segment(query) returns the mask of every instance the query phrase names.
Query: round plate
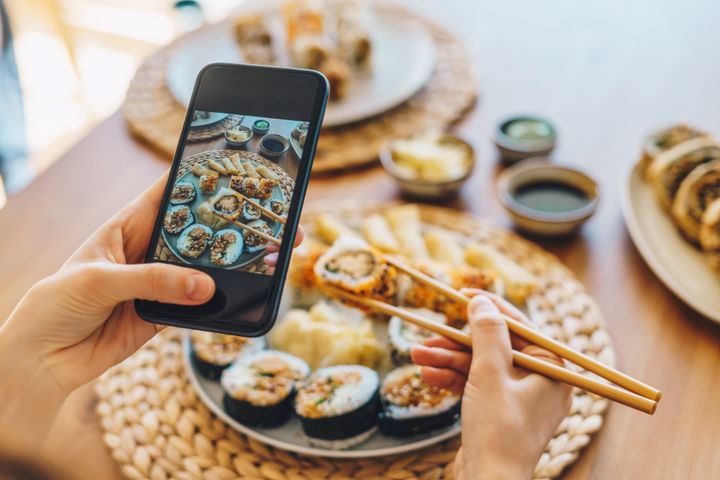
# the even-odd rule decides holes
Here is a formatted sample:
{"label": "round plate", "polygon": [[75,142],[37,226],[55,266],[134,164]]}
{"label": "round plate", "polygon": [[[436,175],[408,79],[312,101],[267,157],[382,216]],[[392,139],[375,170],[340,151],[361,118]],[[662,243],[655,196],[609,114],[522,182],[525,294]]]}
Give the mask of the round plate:
{"label": "round plate", "polygon": [[443,441],[460,434],[459,422],[449,428],[407,438],[395,438],[376,432],[366,442],[346,450],[329,450],[311,446],[303,434],[299,418],[293,415],[287,423],[277,428],[252,428],[239,423],[226,413],[222,404],[223,391],[219,383],[202,377],[190,359],[190,331],[183,331],[183,360],[190,382],[200,398],[207,407],[228,425],[251,438],[274,447],[302,454],[334,458],[369,458],[404,453],[420,449]]}
{"label": "round plate", "polygon": [[[373,55],[370,69],[353,77],[348,86],[346,97],[340,101],[328,102],[323,123],[323,127],[333,127],[361,120],[384,112],[405,102],[424,86],[433,75],[435,63],[435,47],[431,36],[422,25],[395,12],[376,9],[376,28],[373,34]],[[243,63],[242,55],[230,28],[213,28],[196,34],[172,55],[168,63],[167,82],[169,90],[178,101],[185,105],[189,104],[197,74],[205,65],[215,62]],[[278,7],[279,1],[266,0],[260,3],[250,2],[242,7],[240,11],[266,11]]]}
{"label": "round plate", "polygon": [[644,260],[661,281],[682,300],[692,308],[713,321],[720,323],[720,279],[713,272],[706,262],[703,254],[684,240],[673,224],[671,219],[661,207],[652,188],[643,180],[640,168],[636,164],[629,173],[622,203],[622,208],[627,228],[634,243]]}
{"label": "round plate", "polygon": [[225,113],[215,112],[205,112],[208,113],[208,118],[199,118],[191,122],[190,128],[195,128],[206,127],[218,123],[227,118],[229,114]]}

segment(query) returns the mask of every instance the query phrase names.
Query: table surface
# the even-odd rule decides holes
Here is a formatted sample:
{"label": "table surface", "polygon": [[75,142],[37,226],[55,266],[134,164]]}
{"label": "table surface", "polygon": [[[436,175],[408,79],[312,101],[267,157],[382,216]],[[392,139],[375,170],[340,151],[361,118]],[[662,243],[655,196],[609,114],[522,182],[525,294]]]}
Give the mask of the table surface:
{"label": "table surface", "polygon": [[[711,0],[568,2],[564,0],[460,2],[431,1],[413,3],[466,40],[479,75],[480,102],[457,128],[477,146],[479,167],[453,206],[510,226],[493,195],[493,180],[498,171],[496,155],[490,140],[495,123],[505,115],[521,112],[539,112],[555,121],[560,134],[556,160],[583,168],[599,179],[602,190],[602,207],[580,235],[572,239],[539,242],[562,259],[586,285],[604,312],[622,370],[660,388],[665,394],[656,414],[651,417],[614,404],[608,411],[605,424],[578,460],[565,474],[565,478],[720,478],[720,328],[687,308],[657,280],[636,251],[623,224],[619,202],[625,171],[637,156],[641,140],[648,131],[683,119],[720,134],[720,63],[716,61],[716,47],[720,42],[720,3]],[[5,318],[32,283],[56,270],[89,233],[168,168],[168,162],[131,138],[119,113],[98,126],[0,212],[0,318]],[[91,386],[74,393],[54,428],[48,447],[54,459],[70,466],[83,478],[117,478],[117,469],[102,443],[94,412]],[[348,175],[311,180],[307,205],[347,198],[389,200],[398,197],[396,185],[377,167]]]}

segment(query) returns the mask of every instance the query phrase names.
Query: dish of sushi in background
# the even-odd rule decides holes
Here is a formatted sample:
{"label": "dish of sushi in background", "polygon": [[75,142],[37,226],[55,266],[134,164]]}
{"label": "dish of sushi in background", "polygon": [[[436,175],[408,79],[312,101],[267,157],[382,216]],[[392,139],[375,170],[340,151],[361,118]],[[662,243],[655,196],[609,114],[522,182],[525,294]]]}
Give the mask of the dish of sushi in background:
{"label": "dish of sushi in background", "polygon": [[309,126],[309,122],[300,122],[292,129],[290,137],[290,143],[291,147],[295,153],[298,158],[302,158],[304,147],[305,142]]}
{"label": "dish of sushi in background", "polygon": [[[247,241],[250,230],[238,227],[235,223],[240,222],[278,239],[283,225],[266,215],[255,218],[253,209],[246,206],[242,198],[230,186],[233,176],[230,172],[222,173],[207,167],[211,161],[219,170],[225,166],[216,160],[211,159],[197,163],[196,171],[188,171],[176,180],[175,186],[192,186],[195,193],[190,199],[182,199],[183,204],[172,204],[168,209],[169,213],[179,211],[177,222],[181,222],[184,228],[163,228],[161,233],[168,248],[182,263],[229,269],[237,269],[253,263],[264,255],[264,247],[258,248],[249,245]],[[252,198],[259,203],[265,202],[270,207],[273,202],[287,204],[288,198],[279,184],[275,184],[266,199]],[[218,200],[224,193],[231,200],[235,197],[237,205],[225,205],[230,210],[217,212],[236,220],[230,221],[215,216],[211,203]],[[216,240],[221,244],[227,244],[230,249],[233,243],[238,247],[223,258],[217,258],[213,261],[213,245]],[[197,244],[199,236],[206,236],[205,247],[197,254],[184,250],[183,245]],[[263,166],[252,158],[242,158],[243,165],[254,166],[251,175],[260,176],[256,171],[258,167],[264,172],[270,163]],[[218,155],[231,156],[236,152],[230,151],[219,151]],[[208,188],[205,182],[211,178],[213,182],[212,188]],[[182,208],[186,208],[191,218],[184,212]],[[278,175],[270,171],[267,175]],[[198,230],[205,227],[205,233]],[[166,224],[170,217],[166,214]],[[197,232],[191,231],[196,226]],[[198,175],[207,171],[206,175]]]}
{"label": "dish of sushi in background", "polygon": [[[325,65],[325,72],[332,83],[336,83],[335,91],[339,91],[338,82],[343,82],[344,96],[342,100],[328,102],[322,127],[334,127],[361,120],[384,112],[403,103],[420,90],[433,75],[435,63],[435,46],[429,33],[416,21],[378,7],[373,13],[370,29],[371,49],[367,65],[360,68],[346,68],[335,59]],[[238,43],[232,25],[228,24],[223,28],[213,28],[199,33],[173,53],[168,63],[167,82],[170,92],[181,104],[188,105],[196,76],[205,65],[215,62],[276,64],[290,66],[294,64],[285,45],[286,29],[280,11],[284,2],[280,0],[254,0],[243,3],[237,11],[237,18],[262,18],[259,25],[244,25],[248,38],[243,41],[244,48]],[[259,50],[251,42],[260,42],[260,49],[267,48],[267,41],[273,42],[272,50],[278,57],[253,62],[247,57]],[[296,49],[304,51],[325,51],[323,40],[316,46],[310,35],[305,40],[298,38]],[[342,20],[353,24],[355,19]],[[356,23],[365,23],[359,17]],[[345,28],[349,33],[355,28]],[[333,0],[338,3],[348,0]]]}
{"label": "dish of sushi in background", "polygon": [[[681,124],[652,134],[645,143],[640,161],[633,164],[627,173],[627,178],[622,200],[622,211],[629,234],[642,257],[653,272],[671,291],[692,308],[709,319],[720,323],[720,274],[717,253],[719,249],[717,215],[720,209],[720,145],[707,134],[697,129]],[[658,138],[668,148],[657,148]],[[648,145],[656,146],[648,150]]]}
{"label": "dish of sushi in background", "polygon": [[227,118],[229,114],[225,113],[217,112],[195,111],[189,128],[195,128],[206,127],[218,123]]}
{"label": "dish of sushi in background", "polygon": [[[316,287],[316,275],[325,268],[335,276],[336,265],[330,259],[343,264],[340,270],[359,268],[364,271],[363,258],[353,255],[353,245],[368,244],[387,253],[406,252],[415,267],[456,287],[469,285],[492,290],[509,298],[522,310],[538,284],[534,275],[494,247],[435,226],[422,225],[417,205],[397,205],[363,217],[360,222],[351,226],[331,214],[316,214],[311,225],[305,224],[306,238],[302,246],[295,251],[276,326],[266,338],[268,347],[301,359],[315,372],[325,372],[343,364],[342,371],[375,372],[374,388],[360,388],[352,409],[340,401],[331,410],[307,414],[315,402],[334,404],[332,389],[313,388],[312,400],[302,396],[307,405],[288,417],[286,423],[270,428],[253,426],[242,413],[227,407],[222,385],[206,376],[191,359],[192,345],[190,339],[185,339],[185,359],[191,382],[209,408],[236,429],[262,442],[298,453],[340,458],[364,458],[408,452],[442,441],[459,433],[459,397],[441,389],[434,389],[421,381],[409,361],[409,349],[432,334],[398,318],[379,317],[328,298]],[[436,290],[420,284],[409,286],[399,277],[389,274],[383,277],[388,284],[382,290],[398,296],[393,300],[432,320],[460,327],[465,320],[465,306],[447,302]],[[353,284],[354,290],[363,290],[368,279],[359,278]],[[369,269],[367,276],[377,279],[384,270]],[[316,415],[322,427],[304,417]],[[355,423],[345,427],[339,426],[349,420]]]}
{"label": "dish of sushi in background", "polygon": [[409,137],[392,141],[380,153],[380,162],[383,167],[395,180],[403,193],[411,197],[429,199],[445,199],[457,194],[474,170],[476,160],[473,147],[466,141],[452,134],[432,130]]}
{"label": "dish of sushi in background", "polygon": [[551,122],[539,116],[521,115],[507,118],[501,121],[496,128],[494,141],[500,153],[501,161],[506,164],[511,164],[531,157],[546,157],[554,150],[557,139],[556,131]]}
{"label": "dish of sushi in background", "polygon": [[528,160],[508,168],[501,173],[496,184],[496,192],[500,202],[518,228],[530,233],[548,236],[560,236],[575,233],[595,213],[599,200],[599,189],[596,181],[581,171],[568,167],[556,165],[545,158],[537,158]]}

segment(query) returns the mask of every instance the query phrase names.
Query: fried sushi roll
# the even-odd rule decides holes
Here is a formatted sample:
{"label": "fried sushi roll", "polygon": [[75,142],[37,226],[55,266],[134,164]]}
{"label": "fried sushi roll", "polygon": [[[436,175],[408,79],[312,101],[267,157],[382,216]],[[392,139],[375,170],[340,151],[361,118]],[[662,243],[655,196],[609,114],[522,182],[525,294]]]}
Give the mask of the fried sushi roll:
{"label": "fried sushi roll", "polygon": [[177,247],[179,252],[185,257],[193,259],[196,259],[204,253],[213,235],[212,230],[207,226],[198,224],[194,224],[182,231],[177,241]]}
{"label": "fried sushi roll", "polygon": [[684,142],[657,156],[648,169],[648,177],[654,188],[660,202],[664,208],[669,209],[680,185],[687,175],[697,166],[720,158],[720,144],[710,137],[700,137]]}
{"label": "fried sushi roll", "polygon": [[200,186],[202,194],[210,194],[214,193],[217,187],[219,176],[218,172],[209,172],[211,173],[200,175]]}
{"label": "fried sushi roll", "polygon": [[188,182],[177,182],[173,187],[170,198],[170,203],[175,204],[186,204],[191,202],[195,199],[196,193],[195,187],[192,183]]}
{"label": "fried sushi roll", "polygon": [[344,449],[361,443],[369,438],[376,429],[378,411],[380,405],[378,392],[379,388],[378,374],[372,369],[358,365],[340,365],[319,369],[311,375],[298,391],[295,401],[295,411],[300,418],[302,427],[311,444],[332,449]]}
{"label": "fried sushi roll", "polygon": [[703,215],[702,220],[702,224],[699,236],[701,246],[706,255],[707,260],[712,269],[720,275],[720,198],[710,204]]}
{"label": "fried sushi roll", "polygon": [[405,437],[429,432],[451,426],[458,420],[460,413],[460,396],[448,390],[430,386],[422,380],[419,366],[413,365],[407,365],[391,371],[383,381],[380,392],[382,405],[382,410],[379,416],[379,427],[384,434],[399,437]]}
{"label": "fried sushi roll", "polygon": [[672,203],[671,212],[672,217],[679,229],[689,241],[695,244],[699,243],[699,232],[703,214],[708,205],[720,196],[720,159],[696,166],[682,182]]}
{"label": "fried sushi roll", "polygon": [[202,331],[192,331],[191,336],[191,353],[190,358],[201,374],[206,378],[213,380],[218,380],[223,370],[229,366],[240,354],[262,350],[265,346],[264,338],[249,338]]}
{"label": "fried sushi roll", "polygon": [[234,364],[223,372],[221,382],[224,391],[223,404],[229,415],[241,423],[248,425],[266,428],[277,427],[285,423],[292,413],[297,384],[309,375],[311,368],[301,359],[281,351],[267,350],[240,356]]}
{"label": "fried sushi roll", "polygon": [[678,124],[673,126],[653,133],[647,138],[643,147],[642,155],[640,161],[640,169],[643,175],[647,175],[647,171],[650,165],[658,155],[688,140],[707,135],[707,133],[684,124]]}
{"label": "fried sushi roll", "polygon": [[276,181],[266,178],[261,178],[257,183],[257,191],[255,197],[262,200],[267,200],[272,196],[273,190],[277,183]]}
{"label": "fried sushi roll", "polygon": [[167,211],[164,219],[163,226],[166,232],[170,234],[178,234],[194,222],[194,217],[190,209],[187,205],[180,205],[176,206],[170,206]]}

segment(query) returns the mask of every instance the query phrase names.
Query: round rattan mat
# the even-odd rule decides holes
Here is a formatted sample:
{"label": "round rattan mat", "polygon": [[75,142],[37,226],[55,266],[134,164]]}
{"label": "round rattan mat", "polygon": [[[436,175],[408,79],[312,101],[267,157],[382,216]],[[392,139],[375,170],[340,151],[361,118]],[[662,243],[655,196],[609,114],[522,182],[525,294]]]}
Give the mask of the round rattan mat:
{"label": "round rattan mat", "polygon": [[225,131],[237,125],[242,121],[243,117],[242,115],[229,115],[219,122],[203,127],[189,128],[187,141],[192,142],[198,142],[213,139],[224,135]]}
{"label": "round rattan mat", "polygon": [[[209,159],[213,159],[217,160],[224,157],[228,157],[235,154],[239,155],[243,162],[250,162],[256,165],[264,165],[279,177],[279,185],[287,199],[291,199],[294,190],[295,182],[286,171],[276,164],[256,153],[239,150],[210,150],[201,153],[190,155],[182,160],[178,169],[176,176],[178,179],[187,174],[195,163],[199,163],[206,167]],[[163,236],[160,234],[156,251],[155,256],[163,261],[168,261],[176,263],[185,263],[175,255],[167,245]],[[262,260],[262,255],[258,259],[251,264],[243,267],[242,271],[265,273],[268,267]]]}
{"label": "round rattan mat", "polygon": [[[383,12],[415,19],[426,27],[436,44],[436,70],[428,84],[417,94],[405,103],[385,113],[360,122],[337,128],[322,130],[313,167],[315,173],[326,173],[357,167],[375,162],[380,151],[390,139],[409,135],[431,127],[442,128],[458,120],[475,101],[477,86],[470,60],[462,43],[449,32],[432,21],[400,7],[378,6]],[[202,32],[196,31],[180,38],[152,56],[141,65],[131,83],[122,110],[132,132],[170,157],[174,154],[185,113],[185,107],[176,101],[167,87],[166,78],[168,63],[173,53]],[[230,20],[204,28],[231,28]]]}
{"label": "round rattan mat", "polygon": [[[197,396],[184,371],[179,331],[168,328],[130,358],[103,376],[97,384],[99,399],[97,410],[107,446],[127,477],[161,479],[231,478],[292,479],[452,479],[452,464],[459,442],[457,438],[418,452],[391,457],[357,460],[332,460],[303,456],[266,446],[233,430],[213,415]],[[490,243],[532,271],[539,278],[540,286],[528,301],[532,319],[542,331],[607,364],[614,365],[615,356],[599,310],[584,288],[557,258],[524,239],[460,212],[442,208],[422,206],[422,222],[456,232],[461,238]],[[606,400],[575,389],[571,411],[561,423],[536,466],[534,479],[556,478],[565,468],[576,460],[581,450],[602,425],[602,416],[608,405]],[[333,212],[351,225],[359,223],[362,217],[387,205],[363,208],[334,208]],[[308,220],[318,209],[304,215],[307,234],[313,234]]]}

